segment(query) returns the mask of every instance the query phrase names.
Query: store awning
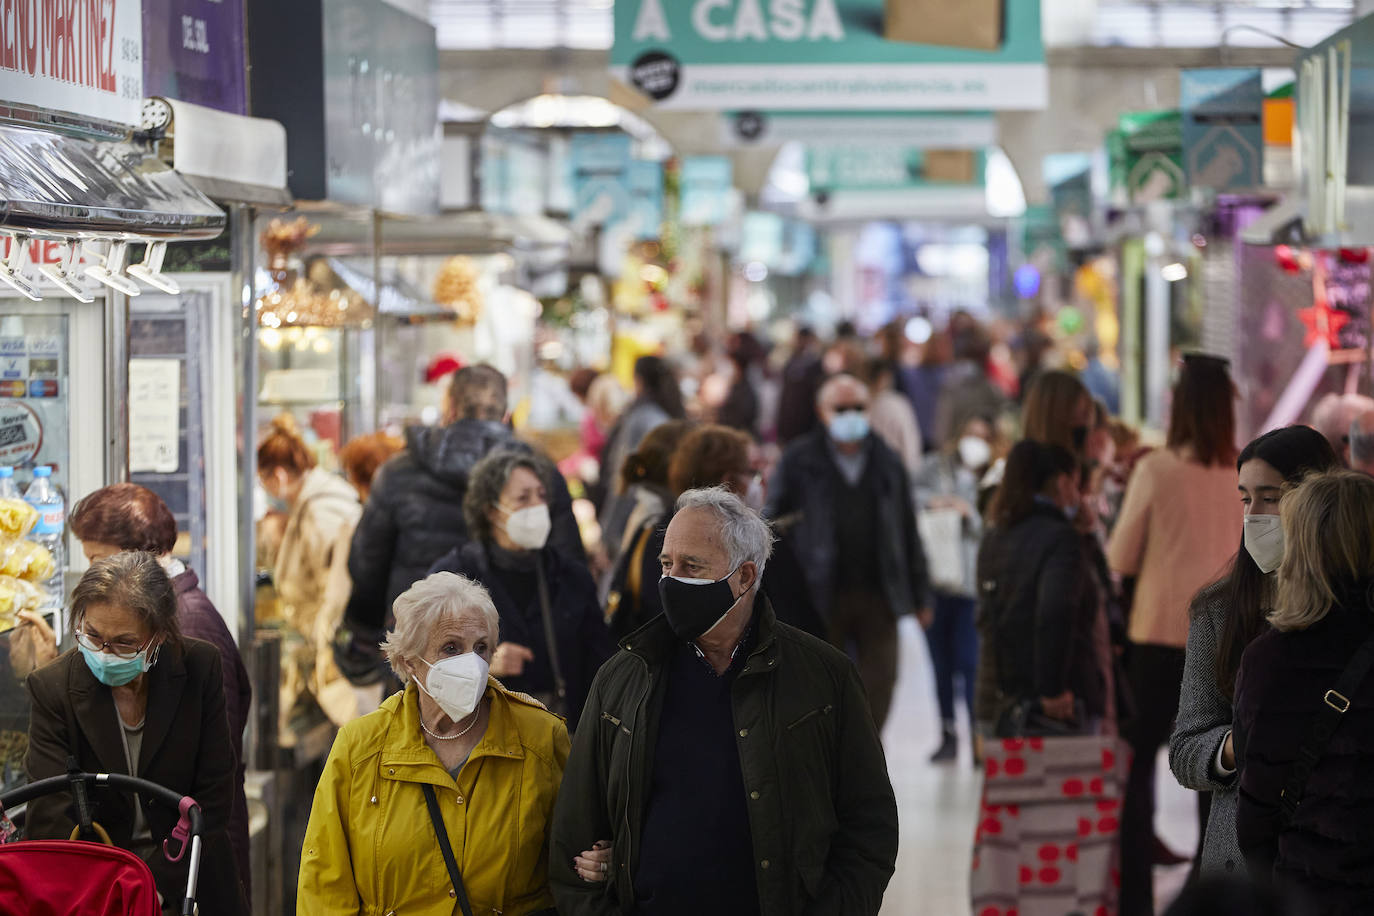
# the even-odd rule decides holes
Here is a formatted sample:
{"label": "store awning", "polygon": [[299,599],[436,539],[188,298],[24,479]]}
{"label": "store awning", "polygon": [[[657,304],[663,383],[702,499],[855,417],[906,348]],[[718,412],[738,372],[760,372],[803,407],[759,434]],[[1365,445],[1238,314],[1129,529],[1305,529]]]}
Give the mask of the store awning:
{"label": "store awning", "polygon": [[137,145],[127,141],[84,139],[22,126],[0,125],[0,229],[33,235],[69,239],[121,239],[190,240],[215,238],[224,230],[226,215],[182,176]]}
{"label": "store awning", "polygon": [[172,115],[167,134],[171,147],[173,166],[193,187],[215,200],[284,209],[291,206],[293,199],[287,185],[287,134],[282,124],[273,120],[232,114],[172,99],[158,99],[170,108]]}

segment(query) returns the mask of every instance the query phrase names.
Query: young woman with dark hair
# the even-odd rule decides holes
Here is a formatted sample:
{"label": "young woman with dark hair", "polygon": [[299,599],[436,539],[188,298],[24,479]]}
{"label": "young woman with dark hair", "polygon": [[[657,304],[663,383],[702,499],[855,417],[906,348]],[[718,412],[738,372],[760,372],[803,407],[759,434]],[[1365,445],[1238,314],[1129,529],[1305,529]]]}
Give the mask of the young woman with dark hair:
{"label": "young woman with dark hair", "polygon": [[1232,728],[1235,685],[1244,649],[1270,627],[1267,617],[1275,605],[1276,571],[1285,551],[1278,515],[1280,496],[1308,475],[1340,467],[1339,458],[1322,434],[1302,425],[1272,431],[1251,442],[1238,457],[1239,493],[1245,521],[1245,534],[1229,573],[1199,593],[1193,604],[1181,698],[1170,748],[1170,767],[1183,787],[1213,794],[1199,867],[1204,875],[1227,875],[1244,867],[1236,836],[1236,766]]}
{"label": "young woman with dark hair", "polygon": [[981,645],[974,715],[985,734],[990,732],[1009,704],[1037,698],[1048,717],[1069,721],[1081,710],[1092,721],[1105,713],[1105,687],[1097,663],[1092,632],[1100,607],[1083,542],[1070,518],[1077,511],[1080,498],[1078,460],[1065,448],[1026,440],[1014,446],[1007,460],[1004,479],[990,507],[988,531],[979,550],[977,572],[980,595],[979,634]]}
{"label": "young woman with dark hair", "polygon": [[[1242,533],[1242,517],[1234,511],[1235,389],[1224,361],[1213,357],[1185,356],[1173,395],[1167,446],[1141,460],[1130,480],[1107,554],[1112,569],[1123,577],[1135,577],[1136,583],[1128,630],[1127,676],[1135,701],[1134,718],[1126,736],[1132,745],[1133,755],[1122,820],[1122,916],[1153,914],[1152,862],[1157,858],[1153,829],[1155,768],[1158,749],[1170,738],[1180,698],[1189,625],[1189,608],[1195,595],[1227,567]],[[1200,797],[1200,822],[1206,822],[1206,797]]]}

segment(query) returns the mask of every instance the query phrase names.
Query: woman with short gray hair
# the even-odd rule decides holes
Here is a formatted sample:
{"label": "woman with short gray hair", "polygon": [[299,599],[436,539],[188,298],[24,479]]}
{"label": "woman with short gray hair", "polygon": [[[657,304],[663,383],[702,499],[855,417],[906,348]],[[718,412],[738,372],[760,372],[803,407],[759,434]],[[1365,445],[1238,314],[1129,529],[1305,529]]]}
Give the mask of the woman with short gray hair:
{"label": "woman with short gray hair", "polygon": [[471,912],[551,913],[553,904],[547,881],[547,831],[570,746],[566,725],[531,698],[508,690],[487,673],[499,638],[499,616],[489,594],[480,584],[450,573],[437,573],[415,584],[394,602],[395,627],[382,647],[395,674],[407,685],[373,713],[342,727],[314,797],[302,855],[298,892],[298,910],[315,914],[390,912],[452,913],[455,899],[467,898]]}
{"label": "woman with short gray hair", "polygon": [[471,540],[443,557],[430,571],[457,573],[484,585],[499,615],[501,640],[494,648],[490,671],[509,688],[530,694],[576,727],[593,677],[611,652],[611,643],[598,600],[595,583],[583,562],[563,554],[547,543],[551,526],[547,496],[556,469],[541,456],[505,448],[488,455],[471,470],[463,509]]}

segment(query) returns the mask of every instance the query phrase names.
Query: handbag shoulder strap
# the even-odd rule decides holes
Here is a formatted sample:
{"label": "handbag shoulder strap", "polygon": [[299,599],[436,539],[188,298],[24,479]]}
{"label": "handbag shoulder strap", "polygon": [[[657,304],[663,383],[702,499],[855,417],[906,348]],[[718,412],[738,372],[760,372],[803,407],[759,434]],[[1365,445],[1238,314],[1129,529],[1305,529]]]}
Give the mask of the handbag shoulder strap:
{"label": "handbag shoulder strap", "polygon": [[562,670],[557,643],[557,637],[551,600],[543,562],[543,550],[536,554],[535,572],[542,619],[547,649],[555,686],[555,698],[558,708],[554,712],[567,718],[568,710],[566,682]]}
{"label": "handbag shoulder strap", "polygon": [[435,791],[432,785],[426,783],[422,785],[428,810],[444,861],[450,876],[463,916],[473,916],[465,888],[441,815]]}
{"label": "handbag shoulder strap", "polygon": [[1337,681],[1335,686],[1324,694],[1322,707],[1317,710],[1307,739],[1299,750],[1297,760],[1293,763],[1280,798],[1281,820],[1285,826],[1292,821],[1302,800],[1306,784],[1317,764],[1324,754],[1337,728],[1352,705],[1351,698],[1359,688],[1374,665],[1374,635],[1371,635],[1358,649]]}

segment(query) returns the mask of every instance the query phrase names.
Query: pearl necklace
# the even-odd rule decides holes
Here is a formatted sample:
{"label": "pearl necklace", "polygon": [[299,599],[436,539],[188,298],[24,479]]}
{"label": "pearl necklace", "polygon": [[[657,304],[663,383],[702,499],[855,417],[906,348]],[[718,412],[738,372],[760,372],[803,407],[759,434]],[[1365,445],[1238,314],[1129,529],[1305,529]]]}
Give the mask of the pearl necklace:
{"label": "pearl necklace", "polygon": [[427,727],[423,721],[421,716],[420,723],[423,731],[431,737],[437,740],[445,741],[450,740],[455,740],[462,737],[470,731],[480,719],[481,711],[480,707],[474,714],[472,722],[462,731],[453,735],[444,736],[436,734]]}

